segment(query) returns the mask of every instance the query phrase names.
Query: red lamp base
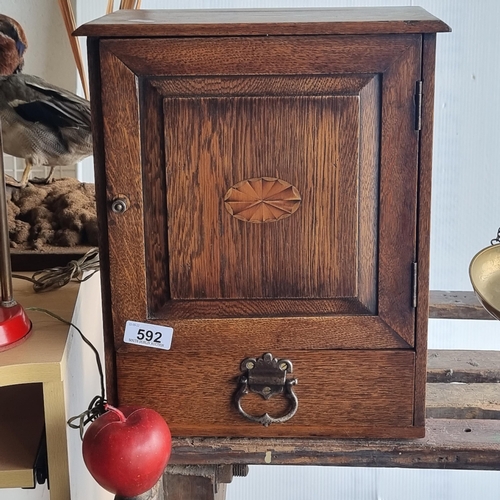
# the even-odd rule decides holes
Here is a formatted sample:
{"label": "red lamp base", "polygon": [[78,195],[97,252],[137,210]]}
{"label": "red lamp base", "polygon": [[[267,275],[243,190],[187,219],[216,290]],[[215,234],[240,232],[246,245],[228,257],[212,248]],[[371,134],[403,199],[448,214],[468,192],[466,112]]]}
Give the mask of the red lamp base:
{"label": "red lamp base", "polygon": [[14,347],[26,339],[31,330],[31,322],[20,304],[15,303],[11,306],[0,306],[0,352]]}

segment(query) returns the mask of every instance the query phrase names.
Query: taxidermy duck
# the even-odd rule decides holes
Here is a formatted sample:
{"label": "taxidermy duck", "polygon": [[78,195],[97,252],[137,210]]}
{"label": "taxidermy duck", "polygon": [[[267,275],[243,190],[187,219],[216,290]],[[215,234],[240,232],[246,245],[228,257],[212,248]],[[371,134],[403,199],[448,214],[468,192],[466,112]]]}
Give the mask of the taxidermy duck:
{"label": "taxidermy duck", "polygon": [[25,33],[20,24],[13,19],[5,15],[0,14],[0,75],[8,75],[20,72],[24,64],[24,53],[28,45]]}
{"label": "taxidermy duck", "polygon": [[[9,30],[7,22],[2,25],[0,19],[0,38],[11,38],[13,43],[9,45],[5,43],[4,47],[10,47],[10,52],[4,49],[0,54],[4,61],[12,61],[17,56],[18,65],[14,67],[14,73],[0,76],[0,117],[5,153],[24,159],[26,164],[19,186],[23,187],[27,185],[32,166],[50,166],[49,176],[42,182],[48,182],[52,179],[54,167],[72,165],[92,154],[92,144],[90,114],[90,103],[73,93],[51,84],[38,77],[21,73],[23,53],[21,31]],[[5,62],[2,66],[9,67]]]}

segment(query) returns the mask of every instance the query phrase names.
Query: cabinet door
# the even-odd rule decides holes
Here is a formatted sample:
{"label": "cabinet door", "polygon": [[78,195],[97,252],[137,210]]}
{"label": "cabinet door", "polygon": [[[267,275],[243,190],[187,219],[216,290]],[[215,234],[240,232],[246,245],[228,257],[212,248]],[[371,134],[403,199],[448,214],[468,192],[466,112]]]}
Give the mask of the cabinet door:
{"label": "cabinet door", "polygon": [[[412,427],[415,329],[412,272],[415,259],[418,156],[418,133],[415,129],[414,93],[420,76],[421,37],[416,35],[384,36],[245,37],[121,40],[105,40],[100,43],[104,145],[106,186],[108,200],[123,196],[130,201],[126,213],[108,213],[112,314],[117,357],[119,397],[126,402],[156,394],[141,376],[152,358],[166,395],[187,402],[191,395],[204,402],[200,407],[169,410],[167,403],[158,403],[179,434],[195,432],[202,420],[210,419],[210,434],[247,435],[247,425],[229,403],[241,359],[267,352],[289,358],[301,367],[298,375],[304,410],[273,434],[290,433],[290,426],[303,435],[357,426],[366,428]],[[172,351],[158,353],[121,343],[126,320],[146,321],[174,327]],[[333,418],[328,398],[321,395],[321,383],[338,391],[342,402]],[[187,380],[180,389],[178,380],[192,373],[189,364],[204,372],[211,384]],[[367,377],[358,377],[358,366],[363,366]]]}
{"label": "cabinet door", "polygon": [[[124,194],[132,201],[127,214],[109,214],[109,232],[118,253],[111,263],[119,278],[112,281],[115,291],[140,293],[136,306],[120,302],[115,307],[119,327],[132,315],[175,322],[184,332],[186,319],[216,320],[231,330],[240,319],[251,320],[264,335],[274,318],[318,317],[325,347],[406,347],[414,345],[414,312],[412,300],[412,264],[415,259],[418,132],[414,128],[414,93],[420,70],[420,36],[237,38],[103,41],[101,47],[106,173],[109,199]],[[352,331],[357,321],[365,332],[358,338]],[[348,328],[349,339],[335,339]]]}

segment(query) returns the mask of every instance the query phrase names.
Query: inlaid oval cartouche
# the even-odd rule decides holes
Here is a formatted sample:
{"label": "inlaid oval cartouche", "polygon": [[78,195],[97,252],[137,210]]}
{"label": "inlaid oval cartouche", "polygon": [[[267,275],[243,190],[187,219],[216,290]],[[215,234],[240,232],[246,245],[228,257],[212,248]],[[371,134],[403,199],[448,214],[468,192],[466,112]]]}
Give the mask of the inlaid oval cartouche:
{"label": "inlaid oval cartouche", "polygon": [[224,197],[225,206],[228,212],[234,217],[245,222],[258,223],[274,222],[290,216],[299,208],[301,201],[301,196],[297,188],[289,183],[281,179],[273,177],[259,177],[241,181],[229,188]]}

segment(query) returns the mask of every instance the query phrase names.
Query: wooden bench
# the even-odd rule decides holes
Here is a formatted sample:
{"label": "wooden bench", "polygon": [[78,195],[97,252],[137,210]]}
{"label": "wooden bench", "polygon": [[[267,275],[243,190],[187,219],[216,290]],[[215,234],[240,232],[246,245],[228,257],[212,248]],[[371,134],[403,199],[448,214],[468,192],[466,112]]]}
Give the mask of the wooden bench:
{"label": "wooden bench", "polygon": [[[246,475],[250,464],[349,466],[454,469],[500,470],[500,357],[500,351],[460,351],[430,350],[428,356],[427,415],[426,438],[411,440],[339,439],[262,439],[216,438],[175,438],[172,459],[165,475],[154,489],[134,500],[223,500],[225,496],[225,485],[231,481],[233,474]],[[480,305],[473,292],[453,292],[431,291],[429,318],[495,320]]]}

